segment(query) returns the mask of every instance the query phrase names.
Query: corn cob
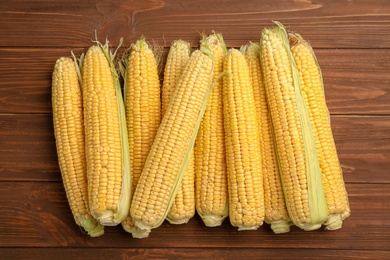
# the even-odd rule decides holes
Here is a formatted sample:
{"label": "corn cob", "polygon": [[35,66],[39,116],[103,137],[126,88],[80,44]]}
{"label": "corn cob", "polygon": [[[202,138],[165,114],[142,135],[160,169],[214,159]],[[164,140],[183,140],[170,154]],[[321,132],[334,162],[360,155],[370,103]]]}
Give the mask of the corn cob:
{"label": "corn cob", "polygon": [[214,57],[214,73],[213,80],[215,85],[208,102],[204,116],[202,120],[196,140],[195,147],[196,202],[196,209],[206,226],[213,227],[221,225],[223,221],[228,215],[228,203],[227,176],[225,156],[225,142],[224,133],[223,110],[222,81],[218,80],[223,70],[223,62],[226,51],[226,47],[221,34],[213,34],[202,40],[209,45]]}
{"label": "corn cob", "polygon": [[117,73],[116,72],[112,61],[116,53],[109,52],[108,41],[104,46],[99,43],[89,48],[84,59],[82,70],[82,87],[84,111],[85,133],[88,185],[88,189],[91,214],[103,225],[111,226],[119,224],[126,218],[129,213],[129,209],[131,189],[131,175],[129,161],[128,141],[127,136],[124,105]]}
{"label": "corn cob", "polygon": [[85,151],[83,114],[82,103],[82,96],[75,62],[69,58],[62,57],[57,60],[54,69],[52,80],[52,98],[53,122],[59,165],[66,194],[76,224],[84,228],[91,237],[95,237],[103,235],[104,231],[104,227],[97,222],[89,212],[87,184],[87,177]]}
{"label": "corn cob", "polygon": [[[161,117],[160,86],[159,78],[155,56],[143,37],[130,46],[130,53],[126,59],[125,66],[126,71],[124,77],[124,82],[126,113],[126,118],[130,156],[130,160],[132,171],[132,191],[135,190],[145,162],[160,123]],[[134,227],[133,222],[129,215],[122,223],[122,227],[128,232],[132,233],[133,237],[142,238],[147,235],[140,230]]]}
{"label": "corn cob", "polygon": [[278,165],[275,152],[274,139],[272,132],[271,120],[267,103],[265,89],[261,73],[260,56],[260,47],[258,43],[250,43],[243,47],[243,50],[248,63],[251,76],[255,102],[256,107],[257,121],[259,123],[260,139],[260,146],[262,163],[262,167],[264,190],[265,222],[271,225],[271,229],[276,233],[284,233],[289,231],[291,223],[287,210],[284,198],[282,185],[280,177]]}
{"label": "corn cob", "polygon": [[320,166],[322,175],[324,190],[328,207],[328,219],[324,224],[326,228],[332,230],[341,228],[343,220],[350,215],[350,211],[347,193],[344,182],[342,173],[332,132],[330,118],[326,103],[321,71],[314,53],[310,45],[298,34],[290,34],[291,50],[297,66],[302,87],[302,93],[307,107],[309,111],[309,116],[312,123],[314,137]]}
{"label": "corn cob", "polygon": [[290,50],[286,31],[283,26],[277,22],[277,27],[273,29],[263,29],[261,39],[261,64],[271,116],[276,145],[277,155],[288,212],[293,223],[304,230],[312,230],[320,228],[327,216],[326,201],[322,185],[321,176],[309,115],[302,96],[298,72]]}
{"label": "corn cob", "polygon": [[235,49],[230,49],[227,53],[224,62],[224,71],[230,76],[224,76],[223,96],[225,141],[226,145],[226,157],[228,180],[229,202],[229,216],[231,224],[241,230],[254,230],[263,224],[264,216],[263,182],[261,170],[260,137],[257,120],[255,103],[248,65],[244,55],[239,51]]}
{"label": "corn cob", "polygon": [[[183,178],[178,190],[174,201],[170,209],[166,218],[171,224],[181,224],[186,223],[195,215],[195,192],[194,181],[195,175],[193,150],[192,150],[186,170],[184,173]],[[173,42],[168,55],[164,73],[164,81],[162,89],[162,106],[164,113],[169,103],[176,84],[179,80],[183,70],[190,57],[191,52],[190,43],[180,40],[178,40]]]}
{"label": "corn cob", "polygon": [[213,68],[213,63],[208,46],[202,45],[199,50],[193,52],[175,89],[161,123],[147,159],[133,198],[130,212],[136,226],[146,231],[156,228],[162,224],[173,202],[188,162],[198,129],[207,103],[208,97],[211,91],[211,83]]}

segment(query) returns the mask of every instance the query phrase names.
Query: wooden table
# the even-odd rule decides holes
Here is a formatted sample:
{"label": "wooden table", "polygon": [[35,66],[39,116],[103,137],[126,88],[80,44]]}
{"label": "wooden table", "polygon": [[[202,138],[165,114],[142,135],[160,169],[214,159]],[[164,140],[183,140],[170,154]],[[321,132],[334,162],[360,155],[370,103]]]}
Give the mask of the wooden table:
{"label": "wooden table", "polygon": [[[249,259],[253,258],[278,259],[344,259],[348,258],[371,259],[390,259],[390,21],[390,1],[381,0],[339,1],[275,1],[271,0],[255,1],[197,1],[163,0],[123,1],[73,0],[33,1],[3,1],[0,9],[0,259],[24,258],[35,259],[82,259],[173,258],[204,258]],[[51,75],[55,60],[61,56],[70,56],[70,51],[80,53],[90,46],[96,30],[99,39],[103,41],[107,35],[113,46],[117,45],[120,37],[125,37],[125,47],[143,35],[150,41],[169,47],[172,40],[180,38],[189,41],[196,48],[200,33],[209,33],[212,29],[223,34],[228,47],[238,47],[250,41],[258,41],[262,28],[273,26],[272,20],[279,20],[290,30],[299,33],[313,45],[322,69],[332,125],[349,195],[352,214],[345,222],[341,230],[304,232],[294,227],[288,234],[274,235],[266,223],[257,231],[239,232],[226,221],[222,227],[205,228],[197,215],[187,225],[175,226],[165,223],[146,239],[134,239],[119,226],[106,228],[105,235],[99,238],[89,238],[75,224],[67,203],[58,166],[52,125],[51,94]]]}

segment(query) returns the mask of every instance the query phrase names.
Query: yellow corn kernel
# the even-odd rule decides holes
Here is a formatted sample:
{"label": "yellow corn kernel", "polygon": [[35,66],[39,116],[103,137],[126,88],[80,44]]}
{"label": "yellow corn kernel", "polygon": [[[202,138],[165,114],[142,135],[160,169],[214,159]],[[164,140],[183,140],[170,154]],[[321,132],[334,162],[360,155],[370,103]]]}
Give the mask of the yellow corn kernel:
{"label": "yellow corn kernel", "polygon": [[286,31],[281,23],[277,23],[277,27],[273,29],[263,29],[260,43],[261,48],[260,57],[263,76],[275,139],[277,155],[286,203],[290,218],[294,224],[305,230],[311,230],[318,229],[326,219],[327,213],[326,201],[322,185],[321,176],[311,125],[308,114],[301,92],[298,73],[290,50]]}
{"label": "yellow corn kernel", "polygon": [[82,70],[82,86],[84,113],[86,153],[87,163],[88,189],[91,214],[103,225],[113,226],[120,223],[129,215],[129,209],[131,189],[131,175],[129,161],[128,143],[125,116],[125,111],[119,81],[112,60],[114,55],[108,49],[108,41],[103,47],[100,43],[89,48],[84,59]]}
{"label": "yellow corn kernel", "polygon": [[[154,54],[144,39],[140,39],[131,45],[129,55],[126,59],[126,68],[124,88],[125,92],[126,117],[130,157],[130,161],[132,170],[132,192],[136,187],[150,149],[158,129],[161,119],[160,85],[156,59]],[[133,237],[142,238],[147,235],[133,226],[131,220],[127,220],[122,223],[123,228],[128,232],[132,233]]]}
{"label": "yellow corn kernel", "polygon": [[350,210],[347,193],[339,160],[332,132],[330,118],[326,103],[321,71],[314,53],[310,45],[298,34],[290,34],[291,50],[297,66],[302,87],[302,92],[304,99],[309,111],[309,115],[313,128],[313,132],[321,170],[324,190],[328,207],[328,218],[324,225],[330,230],[339,229],[342,225],[342,221],[350,215]]}
{"label": "yellow corn kernel", "polygon": [[[171,224],[181,224],[186,223],[195,215],[195,206],[194,167],[194,161],[193,150],[191,153],[188,164],[178,191],[177,192],[175,199],[166,218]],[[172,43],[167,59],[164,72],[164,78],[162,90],[162,111],[165,112],[169,104],[175,88],[190,57],[191,51],[190,44],[182,40],[177,40]]]}
{"label": "yellow corn kernel", "polygon": [[76,223],[80,226],[84,228],[91,237],[96,237],[104,234],[104,228],[89,213],[85,151],[83,115],[81,91],[75,62],[69,58],[61,57],[56,62],[52,78],[52,98],[53,122],[59,165],[64,186],[67,198]]}
{"label": "yellow corn kernel", "polygon": [[261,169],[261,159],[259,134],[253,90],[250,77],[249,67],[244,55],[239,51],[235,49],[230,49],[227,53],[224,62],[224,70],[228,75],[223,77],[223,99],[224,121],[226,152],[226,157],[228,180],[229,202],[229,216],[231,224],[241,230],[254,230],[263,224],[264,216],[264,208],[263,179]]}
{"label": "yellow corn kernel", "polygon": [[201,46],[200,50],[193,52],[175,89],[163,118],[155,139],[153,143],[132,200],[130,213],[136,227],[146,231],[146,232],[161,225],[165,218],[174,200],[188,162],[193,147],[200,122],[204,112],[211,89],[211,83],[213,68],[213,62],[208,46]]}
{"label": "yellow corn kernel", "polygon": [[272,127],[267,102],[265,89],[262,77],[260,61],[260,45],[257,43],[250,43],[243,48],[248,63],[251,76],[255,102],[256,107],[257,121],[259,123],[260,139],[260,148],[261,152],[264,193],[265,218],[265,222],[271,225],[271,229],[276,233],[282,233],[289,232],[291,223],[287,210],[284,198],[283,190],[277,161],[275,152],[274,139],[272,132]]}
{"label": "yellow corn kernel", "polygon": [[225,218],[228,216],[228,202],[227,179],[224,130],[223,113],[222,80],[218,80],[223,70],[223,62],[226,51],[226,47],[221,34],[212,34],[202,40],[209,45],[214,57],[214,74],[213,78],[214,84],[214,88],[210,96],[198,133],[195,144],[195,148],[196,206],[197,212],[201,217],[206,226],[211,227],[220,226]]}

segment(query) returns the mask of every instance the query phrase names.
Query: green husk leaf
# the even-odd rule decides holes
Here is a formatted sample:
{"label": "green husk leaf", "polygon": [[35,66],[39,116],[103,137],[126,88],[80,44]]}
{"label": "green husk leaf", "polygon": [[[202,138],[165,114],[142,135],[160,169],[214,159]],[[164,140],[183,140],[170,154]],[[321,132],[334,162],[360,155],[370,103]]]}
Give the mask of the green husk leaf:
{"label": "green husk leaf", "polygon": [[82,87],[82,66],[84,59],[85,53],[82,53],[78,59],[75,54],[71,50],[71,54],[73,58],[76,69],[77,75],[78,75],[78,79],[80,87],[80,90],[82,90],[81,85]]}

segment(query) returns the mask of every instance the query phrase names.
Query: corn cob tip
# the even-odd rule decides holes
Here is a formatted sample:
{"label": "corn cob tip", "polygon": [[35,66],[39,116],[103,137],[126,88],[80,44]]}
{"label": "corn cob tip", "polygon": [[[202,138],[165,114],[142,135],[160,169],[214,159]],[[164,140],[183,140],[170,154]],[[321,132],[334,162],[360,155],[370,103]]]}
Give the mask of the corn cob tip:
{"label": "corn cob tip", "polygon": [[199,50],[206,55],[213,59],[213,54],[212,52],[209,44],[203,41],[201,41],[200,44]]}
{"label": "corn cob tip", "polygon": [[333,214],[329,216],[327,220],[324,224],[326,226],[326,230],[336,230],[341,228],[343,222],[341,214]]}
{"label": "corn cob tip", "polygon": [[174,46],[179,46],[183,44],[188,45],[186,46],[190,46],[190,43],[187,41],[180,39],[176,39],[171,42],[171,47]]}
{"label": "corn cob tip", "polygon": [[122,45],[124,40],[123,38],[120,38],[118,45],[115,50],[115,51],[110,50],[110,44],[107,38],[106,39],[105,43],[103,44],[97,39],[97,35],[96,34],[96,39],[93,41],[95,44],[91,46],[88,50],[88,51],[92,51],[99,52],[100,50],[103,51],[103,52],[109,63],[111,69],[115,69],[114,66],[113,60],[114,60],[117,53],[117,52]]}
{"label": "corn cob tip", "polygon": [[78,78],[78,80],[81,87],[82,83],[82,66],[84,59],[85,53],[82,53],[78,59],[75,54],[71,50],[71,54],[75,65]]}
{"label": "corn cob tip", "polygon": [[306,42],[302,37],[300,34],[296,33],[288,33],[290,45],[292,48],[295,44],[296,45],[300,43],[304,43]]}
{"label": "corn cob tip", "polygon": [[135,46],[139,48],[148,47],[149,47],[149,46],[145,38],[145,37],[142,36],[140,39],[136,40],[136,42],[131,46]]}
{"label": "corn cob tip", "polygon": [[88,219],[84,217],[82,217],[78,220],[80,221],[80,226],[83,227],[86,232],[92,237],[98,237],[104,234],[104,226],[97,222],[95,219],[91,218]]}
{"label": "corn cob tip", "polygon": [[225,216],[212,214],[209,214],[205,213],[207,214],[202,214],[200,215],[202,219],[202,220],[207,227],[214,227],[221,226],[224,220],[227,216],[227,213]]}
{"label": "corn cob tip", "polygon": [[273,21],[273,23],[274,23],[278,26],[275,28],[281,29],[285,31],[286,30],[285,27],[281,22],[277,21]]}
{"label": "corn cob tip", "polygon": [[201,46],[203,44],[213,47],[211,46],[221,45],[222,48],[224,53],[228,52],[227,51],[227,48],[222,35],[221,33],[217,33],[213,32],[212,34],[208,35],[203,35],[203,36],[200,42]]}
{"label": "corn cob tip", "polygon": [[277,234],[286,233],[290,231],[290,226],[292,225],[291,221],[281,220],[273,222],[272,222],[270,226],[274,233]]}

